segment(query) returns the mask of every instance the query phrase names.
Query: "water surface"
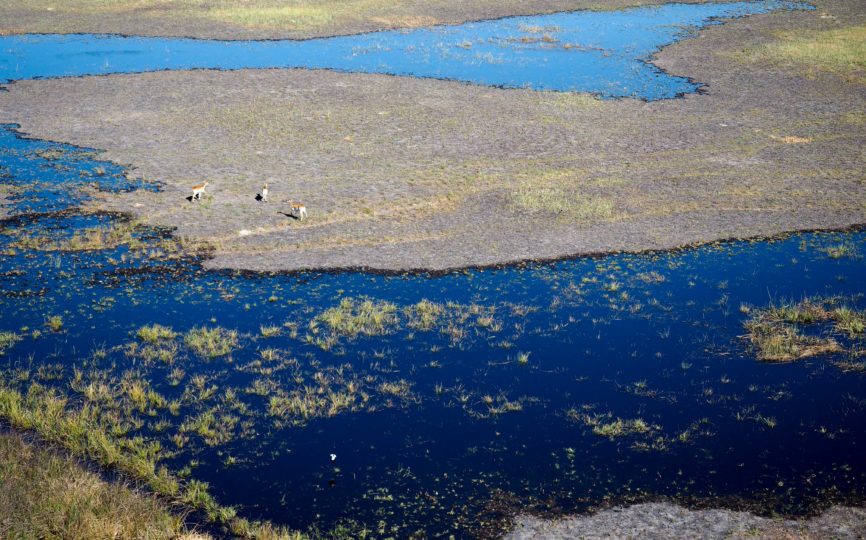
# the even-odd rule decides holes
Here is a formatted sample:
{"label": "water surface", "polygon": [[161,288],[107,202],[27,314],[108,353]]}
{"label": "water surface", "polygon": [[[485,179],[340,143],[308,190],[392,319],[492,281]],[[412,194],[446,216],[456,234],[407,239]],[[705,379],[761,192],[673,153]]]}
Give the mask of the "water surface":
{"label": "water surface", "polygon": [[305,40],[231,41],[90,35],[22,35],[0,36],[0,83],[24,79],[205,68],[229,70],[247,68],[307,68],[455,80],[482,85],[543,90],[591,92],[604,97],[633,97],[649,100],[665,99],[696,92],[702,85],[685,77],[668,74],[648,62],[659,49],[691,35],[697,30],[729,18],[759,14],[784,9],[813,9],[806,4],[781,0],[767,0],[755,2],[675,4],[602,12],[579,11],[401,30]]}

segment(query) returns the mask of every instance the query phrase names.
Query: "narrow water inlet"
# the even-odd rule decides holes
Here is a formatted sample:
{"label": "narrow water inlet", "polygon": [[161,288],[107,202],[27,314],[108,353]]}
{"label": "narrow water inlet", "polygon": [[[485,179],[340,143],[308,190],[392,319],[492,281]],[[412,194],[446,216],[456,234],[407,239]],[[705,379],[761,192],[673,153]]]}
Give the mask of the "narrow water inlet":
{"label": "narrow water inlet", "polygon": [[665,46],[690,36],[693,31],[720,22],[724,19],[766,13],[778,10],[815,9],[805,3],[781,0],[695,4],[668,4],[604,12],[576,11],[537,16],[517,17],[407,30],[382,31],[356,35],[300,40],[228,41],[99,35],[13,35],[0,37],[0,84],[25,79],[191,69],[304,68],[453,80],[488,86],[571,92],[590,92],[606,98],[630,97],[648,100],[668,99],[697,91],[702,85],[683,76],[670,75],[648,62],[653,54]]}

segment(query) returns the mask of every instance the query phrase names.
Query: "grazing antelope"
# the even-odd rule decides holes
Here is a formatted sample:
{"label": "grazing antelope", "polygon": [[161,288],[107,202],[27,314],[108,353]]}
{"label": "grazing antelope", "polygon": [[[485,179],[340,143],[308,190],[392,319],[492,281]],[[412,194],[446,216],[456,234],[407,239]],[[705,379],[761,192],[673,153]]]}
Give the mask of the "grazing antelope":
{"label": "grazing antelope", "polygon": [[302,221],[307,218],[307,211],[305,205],[299,202],[295,202],[291,200],[286,200],[290,206],[290,214],[295,217]]}
{"label": "grazing antelope", "polygon": [[209,183],[207,180],[202,183],[197,185],[192,186],[193,196],[193,200],[200,200],[202,194],[205,193],[205,189]]}
{"label": "grazing antelope", "polygon": [[263,202],[268,202],[268,185],[266,182],[262,187],[260,195],[261,199],[259,199]]}

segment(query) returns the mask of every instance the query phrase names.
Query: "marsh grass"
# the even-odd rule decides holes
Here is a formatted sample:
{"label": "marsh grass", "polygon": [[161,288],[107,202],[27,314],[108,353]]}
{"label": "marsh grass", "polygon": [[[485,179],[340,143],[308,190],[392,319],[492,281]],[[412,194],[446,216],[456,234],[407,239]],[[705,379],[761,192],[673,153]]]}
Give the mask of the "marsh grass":
{"label": "marsh grass", "polygon": [[147,343],[155,344],[165,340],[172,340],[177,337],[177,333],[170,328],[159,324],[144,325],[137,330],[136,335],[139,339]]}
{"label": "marsh grass", "polygon": [[20,236],[12,245],[17,248],[40,251],[88,251],[114,249],[123,244],[131,249],[140,249],[146,246],[134,233],[136,229],[134,224],[127,222],[117,222],[110,226],[101,226],[81,229],[77,230],[68,238],[53,241],[39,236]]}
{"label": "marsh grass", "polygon": [[[33,383],[25,393],[0,382],[0,417],[16,429],[36,432],[45,442],[57,445],[75,455],[116,470],[141,483],[155,493],[177,503],[203,511],[211,521],[227,524],[243,538],[256,539],[295,539],[304,537],[298,533],[278,528],[266,523],[252,522],[238,518],[235,509],[219,505],[207,491],[208,484],[192,480],[183,483],[159,463],[163,457],[164,451],[159,443],[139,436],[126,437],[127,429],[116,414],[89,403],[74,403],[56,391]],[[131,382],[127,390],[130,400],[141,405],[160,399],[140,383]],[[210,420],[195,419],[193,424],[203,431]],[[226,420],[221,415],[214,423]],[[151,538],[145,535],[129,538]],[[113,533],[112,538],[123,538]],[[137,516],[127,516],[132,521]],[[6,465],[0,461],[0,469]],[[102,537],[89,535],[85,538]]]}
{"label": "marsh grass", "polygon": [[[62,538],[70,540],[89,540],[97,538],[132,539],[145,538],[155,540],[183,539],[186,533],[182,516],[173,515],[162,502],[118,482],[106,483],[98,475],[83,468],[76,460],[26,443],[17,435],[3,433],[0,437],[0,513],[3,517],[0,529],[7,538]],[[205,540],[209,537],[200,534],[199,539]]]}
{"label": "marsh grass", "polygon": [[822,31],[807,31],[803,30],[779,32],[775,41],[754,49],[743,51],[740,56],[747,61],[789,65],[801,70],[812,76],[821,72],[830,72],[851,82],[866,84],[866,25],[850,26],[849,27]]}
{"label": "marsh grass", "polygon": [[567,410],[567,416],[573,420],[591,428],[592,432],[596,435],[613,440],[617,438],[636,435],[650,435],[660,429],[658,425],[650,424],[641,418],[630,419],[614,418],[612,414],[589,414],[583,411],[576,409]]}
{"label": "marsh grass", "polygon": [[204,326],[192,328],[184,337],[185,344],[192,350],[199,355],[205,358],[214,358],[230,354],[238,345],[238,333],[234,330],[229,330],[218,327],[211,328]]}
{"label": "marsh grass", "polygon": [[848,257],[858,257],[858,252],[856,248],[853,244],[845,243],[827,247],[823,251],[832,259],[838,259]]}
{"label": "marsh grass", "polygon": [[46,318],[45,325],[54,332],[60,332],[64,326],[64,322],[62,317],[58,315],[53,315]]}
{"label": "marsh grass", "polygon": [[376,301],[368,299],[358,300],[351,298],[344,298],[337,307],[328,309],[316,317],[316,321],[324,323],[333,334],[352,338],[359,335],[374,336],[386,334],[393,330],[397,322],[397,308],[395,304],[385,301]]}
{"label": "marsh grass", "polygon": [[[773,304],[763,309],[750,308],[747,312],[750,316],[744,325],[747,332],[746,337],[755,349],[758,359],[771,362],[786,362],[817,355],[831,354],[843,352],[847,349],[834,338],[844,336],[850,339],[856,339],[862,336],[866,330],[866,312],[842,304],[842,299],[835,297],[816,297],[805,299],[799,302],[785,302],[778,305]],[[815,325],[830,325],[826,330],[830,335],[817,336],[804,334],[800,328]]]}
{"label": "marsh grass", "polygon": [[14,332],[6,331],[2,331],[0,334],[0,356],[4,355],[8,349],[13,346],[22,339],[20,335]]}

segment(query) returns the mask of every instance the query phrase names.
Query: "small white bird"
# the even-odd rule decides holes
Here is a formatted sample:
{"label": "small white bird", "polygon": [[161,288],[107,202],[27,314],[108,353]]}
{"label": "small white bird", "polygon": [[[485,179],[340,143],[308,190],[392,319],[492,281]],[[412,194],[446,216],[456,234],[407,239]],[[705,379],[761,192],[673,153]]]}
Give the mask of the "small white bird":
{"label": "small white bird", "polygon": [[336,460],[337,456],[336,454],[332,453],[331,452],[330,457],[331,462],[334,462]]}

